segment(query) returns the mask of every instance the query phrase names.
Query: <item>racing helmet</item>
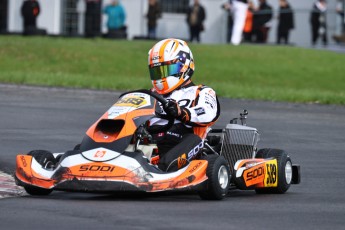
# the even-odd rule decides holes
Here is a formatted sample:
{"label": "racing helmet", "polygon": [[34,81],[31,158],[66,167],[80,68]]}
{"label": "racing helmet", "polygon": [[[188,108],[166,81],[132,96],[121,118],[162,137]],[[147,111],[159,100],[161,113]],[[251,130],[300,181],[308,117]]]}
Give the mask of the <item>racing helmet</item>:
{"label": "racing helmet", "polygon": [[192,53],[185,41],[178,39],[171,38],[160,41],[154,45],[148,54],[148,65],[151,79],[154,89],[160,94],[167,94],[171,92],[179,87],[185,82],[189,80],[194,72],[195,67]]}

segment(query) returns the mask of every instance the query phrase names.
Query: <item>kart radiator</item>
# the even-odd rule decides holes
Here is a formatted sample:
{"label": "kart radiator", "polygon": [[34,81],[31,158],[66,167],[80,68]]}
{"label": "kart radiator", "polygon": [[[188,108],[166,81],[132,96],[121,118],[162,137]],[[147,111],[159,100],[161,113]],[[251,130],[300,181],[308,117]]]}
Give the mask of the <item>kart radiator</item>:
{"label": "kart radiator", "polygon": [[259,134],[257,129],[251,127],[235,124],[228,124],[225,129],[221,153],[229,163],[230,167],[230,173],[233,174],[234,172],[234,166],[237,161],[241,159],[249,159],[255,157],[255,152],[257,143],[259,140]]}

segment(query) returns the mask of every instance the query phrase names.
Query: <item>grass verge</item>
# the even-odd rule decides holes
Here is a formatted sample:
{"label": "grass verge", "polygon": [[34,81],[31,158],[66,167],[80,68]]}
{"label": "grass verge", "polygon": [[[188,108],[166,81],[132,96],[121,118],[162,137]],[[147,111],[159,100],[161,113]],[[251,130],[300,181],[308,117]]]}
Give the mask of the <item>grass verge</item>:
{"label": "grass verge", "polygon": [[[345,55],[339,53],[294,47],[249,45],[242,45],[237,47],[228,45],[220,45],[190,44],[196,63],[196,70],[193,78],[195,83],[202,83],[213,87],[219,95],[225,97],[295,102],[333,104],[345,104]],[[153,45],[155,41],[136,41],[74,38],[32,37],[12,36],[0,36],[0,82],[6,83],[100,89],[117,90],[127,90],[151,87],[147,67],[147,52]]]}

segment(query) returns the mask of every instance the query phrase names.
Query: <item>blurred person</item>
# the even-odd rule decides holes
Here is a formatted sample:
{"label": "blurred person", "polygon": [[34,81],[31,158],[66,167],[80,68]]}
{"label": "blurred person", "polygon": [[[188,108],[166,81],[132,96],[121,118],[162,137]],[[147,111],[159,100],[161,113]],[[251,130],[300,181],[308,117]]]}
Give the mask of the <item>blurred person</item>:
{"label": "blurred person", "polygon": [[333,39],[338,43],[345,43],[345,29],[344,12],[344,4],[342,0],[338,0],[337,3],[336,7],[336,11],[338,16],[338,21],[340,21],[340,25],[338,28],[337,34],[333,35]]}
{"label": "blurred person", "polygon": [[311,12],[310,19],[312,34],[312,45],[315,46],[320,36],[324,45],[327,45],[328,41],[327,36],[327,23],[326,18],[327,4],[326,0],[317,0],[313,5],[312,11]]}
{"label": "blurred person", "polygon": [[8,14],[8,4],[7,0],[0,0],[0,34],[8,32],[7,31]]}
{"label": "blurred person", "polygon": [[108,36],[111,37],[122,37],[126,29],[125,23],[126,15],[124,8],[120,2],[119,0],[112,0],[112,2],[103,9],[103,13],[107,15],[107,22]]}
{"label": "blurred person", "polygon": [[253,23],[253,19],[255,8],[253,1],[248,1],[248,7],[246,16],[245,25],[243,31],[243,38],[245,42],[252,42],[252,37]]}
{"label": "blurred person", "polygon": [[85,36],[88,37],[93,37],[101,35],[101,0],[85,0],[86,4],[85,19],[84,30],[85,28]]}
{"label": "blurred person", "polygon": [[190,39],[191,43],[194,39],[198,42],[200,42],[200,32],[204,30],[204,28],[203,21],[204,21],[206,17],[206,13],[204,7],[201,5],[199,0],[194,0],[194,2],[192,6],[190,7],[189,8],[187,12],[187,23],[189,27],[190,33]]}
{"label": "blurred person", "polygon": [[285,44],[289,44],[289,34],[290,30],[294,28],[294,17],[292,8],[291,8],[289,3],[285,0],[280,0],[279,3],[280,7],[279,8],[278,25],[277,34],[277,44],[280,44],[283,40]]}
{"label": "blurred person", "polygon": [[149,0],[149,3],[148,12],[146,16],[147,18],[148,36],[149,39],[155,39],[156,37],[156,33],[157,21],[161,16],[161,9],[159,3],[158,4],[157,0]]}
{"label": "blurred person", "polygon": [[233,24],[234,20],[233,22],[233,14],[231,10],[231,7],[230,0],[228,1],[230,2],[227,2],[221,5],[221,8],[225,10],[226,10],[228,16],[227,19],[227,35],[226,39],[227,43],[230,43],[232,34]]}
{"label": "blurred person", "polygon": [[37,18],[40,13],[40,6],[37,0],[25,0],[22,5],[21,10],[21,14],[23,18],[23,26],[24,34],[28,34],[35,33],[33,32],[38,29],[37,28],[36,22]]}
{"label": "blurred person", "polygon": [[243,34],[243,30],[245,25],[246,18],[248,6],[248,1],[246,0],[228,0],[230,1],[224,4],[223,3],[223,8],[231,11],[232,15],[233,21],[231,36],[231,40],[230,40],[233,45],[238,45],[241,43]]}
{"label": "blurred person", "polygon": [[344,5],[345,1],[341,0],[338,0],[337,3],[336,8],[336,12],[337,12],[340,23],[341,32],[345,33],[345,28],[344,11],[344,7],[345,7]]}
{"label": "blurred person", "polygon": [[270,23],[273,16],[273,14],[272,7],[268,4],[266,0],[259,0],[259,5],[257,9],[255,10],[253,20],[253,34],[255,37],[255,42],[262,43],[266,43],[268,38],[268,33],[270,29]]}
{"label": "blurred person", "polygon": [[[343,0],[337,0],[336,11],[340,16],[344,17],[344,4]],[[345,22],[343,21],[342,21],[343,23]]]}

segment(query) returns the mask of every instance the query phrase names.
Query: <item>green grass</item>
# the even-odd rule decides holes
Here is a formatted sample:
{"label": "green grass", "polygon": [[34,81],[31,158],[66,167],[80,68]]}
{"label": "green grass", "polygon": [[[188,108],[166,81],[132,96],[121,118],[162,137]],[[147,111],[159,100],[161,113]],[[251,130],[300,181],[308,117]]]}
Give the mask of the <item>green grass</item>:
{"label": "green grass", "polygon": [[[190,44],[196,63],[196,71],[193,77],[195,83],[202,83],[213,87],[220,96],[226,97],[295,102],[308,102],[328,104],[345,104],[345,55],[333,52],[293,47],[248,45],[242,45],[237,47],[228,45],[210,45]],[[29,37],[13,36],[0,36],[0,82],[7,83],[101,89],[116,90],[126,90],[151,87],[147,66],[147,52],[154,45],[154,41],[133,41],[73,38]]]}

